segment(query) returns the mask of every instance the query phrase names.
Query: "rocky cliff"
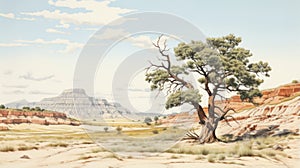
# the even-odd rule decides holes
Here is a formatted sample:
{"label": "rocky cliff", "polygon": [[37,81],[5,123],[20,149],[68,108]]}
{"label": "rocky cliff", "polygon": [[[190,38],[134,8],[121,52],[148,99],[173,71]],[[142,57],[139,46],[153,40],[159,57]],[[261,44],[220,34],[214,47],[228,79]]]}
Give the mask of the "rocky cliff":
{"label": "rocky cliff", "polygon": [[42,99],[40,102],[31,103],[24,101],[25,100],[12,103],[6,104],[7,107],[14,108],[21,108],[25,106],[34,107],[39,107],[46,110],[62,112],[70,116],[83,119],[84,118],[116,118],[120,117],[125,114],[129,114],[130,112],[119,104],[117,103],[111,103],[104,99],[99,99],[92,97],[88,96],[83,89],[71,89],[63,91],[60,95],[55,97]]}
{"label": "rocky cliff", "polygon": [[[261,98],[256,98],[255,100],[257,104],[255,107],[252,103],[242,102],[238,96],[234,96],[229,99],[223,103],[228,103],[229,106],[232,107],[238,111],[237,113],[232,112],[228,114],[233,117],[228,118],[227,122],[223,120],[219,124],[217,131],[219,135],[228,134],[235,136],[248,136],[271,135],[283,134],[289,132],[299,132],[300,118],[300,84],[287,84],[276,88],[262,91],[263,95]],[[173,114],[166,117],[166,119],[161,119],[161,123],[165,124],[169,124],[174,123],[174,124],[183,123],[197,123],[198,119],[197,115],[194,111],[193,113],[184,112],[177,114]],[[199,124],[195,124],[195,128],[200,128]],[[203,109],[207,112],[207,108]]]}
{"label": "rocky cliff", "polygon": [[7,124],[17,124],[28,123],[44,125],[72,125],[76,126],[80,125],[80,122],[73,119],[67,117],[66,114],[57,112],[41,111],[32,111],[22,110],[7,109],[3,110],[0,110],[0,130],[7,130],[8,128]]}

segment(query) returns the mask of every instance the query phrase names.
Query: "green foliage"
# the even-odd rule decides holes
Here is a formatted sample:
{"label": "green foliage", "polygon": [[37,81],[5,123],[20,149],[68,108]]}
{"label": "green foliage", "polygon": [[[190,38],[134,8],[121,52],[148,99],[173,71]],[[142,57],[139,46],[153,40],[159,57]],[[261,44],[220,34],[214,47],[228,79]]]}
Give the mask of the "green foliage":
{"label": "green foliage", "polygon": [[119,135],[121,133],[122,129],[122,127],[118,126],[116,129],[116,130],[118,133]]}
{"label": "green foliage", "polygon": [[295,84],[298,83],[300,82],[297,80],[294,80],[291,82]]}
{"label": "green foliage", "polygon": [[152,121],[153,120],[149,117],[146,117],[144,120],[145,123],[151,123]]}
{"label": "green foliage", "polygon": [[43,110],[39,107],[35,107],[35,110],[37,111],[41,111]]}
{"label": "green foliage", "polygon": [[154,134],[158,134],[160,132],[157,130],[153,130],[152,133]]}
{"label": "green foliage", "polygon": [[30,107],[25,106],[21,109],[26,110],[30,110]]}
{"label": "green foliage", "polygon": [[104,131],[107,132],[108,132],[108,127],[104,127]]}
{"label": "green foliage", "polygon": [[166,109],[167,109],[178,106],[185,103],[201,102],[201,97],[202,97],[197,89],[191,89],[187,90],[184,91],[180,90],[179,90],[174,93],[170,94],[168,98],[167,99],[166,106],[165,104]]}
{"label": "green foliage", "polygon": [[5,107],[2,103],[0,106],[0,109],[5,109]]}
{"label": "green foliage", "polygon": [[[231,34],[226,36],[217,38],[208,38],[205,43],[198,41],[193,41],[190,43],[181,43],[176,47],[174,49],[176,59],[183,61],[182,65],[171,65],[171,62],[165,61],[161,59],[161,64],[153,65],[152,63],[152,69],[146,73],[146,81],[151,83],[151,90],[157,89],[160,91],[167,90],[168,96],[166,104],[166,109],[182,105],[184,103],[188,103],[192,104],[201,102],[201,96],[196,86],[192,86],[188,81],[184,80],[183,75],[195,74],[200,75],[198,82],[203,85],[204,91],[211,95],[212,91],[215,96],[216,92],[222,90],[224,91],[237,92],[240,96],[242,100],[246,100],[252,102],[254,97],[262,96],[258,88],[258,86],[264,81],[260,77],[270,77],[269,72],[271,71],[271,67],[265,62],[260,61],[256,63],[250,61],[249,59],[253,54],[248,50],[239,46],[242,40],[242,39]],[[168,58],[165,53],[162,58]]]}

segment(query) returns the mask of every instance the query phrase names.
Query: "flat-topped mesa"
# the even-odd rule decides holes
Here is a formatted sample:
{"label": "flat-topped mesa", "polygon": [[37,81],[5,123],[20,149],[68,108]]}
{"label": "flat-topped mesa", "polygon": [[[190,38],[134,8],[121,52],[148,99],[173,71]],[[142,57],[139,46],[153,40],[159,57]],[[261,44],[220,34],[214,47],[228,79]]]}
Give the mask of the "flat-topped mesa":
{"label": "flat-topped mesa", "polygon": [[5,105],[11,108],[21,108],[25,106],[34,107],[39,107],[46,110],[62,112],[69,116],[83,119],[106,118],[123,118],[123,114],[130,114],[129,110],[123,107],[118,103],[111,103],[104,99],[98,99],[90,96],[86,94],[85,90],[80,88],[75,88],[73,89],[68,89],[63,91],[62,93],[55,97],[47,98],[42,99],[42,101],[34,103],[28,104],[22,104],[18,102],[12,103]]}
{"label": "flat-topped mesa", "polygon": [[74,88],[72,89],[67,89],[62,92],[62,94],[72,94],[77,93],[86,95],[85,90],[80,88]]}

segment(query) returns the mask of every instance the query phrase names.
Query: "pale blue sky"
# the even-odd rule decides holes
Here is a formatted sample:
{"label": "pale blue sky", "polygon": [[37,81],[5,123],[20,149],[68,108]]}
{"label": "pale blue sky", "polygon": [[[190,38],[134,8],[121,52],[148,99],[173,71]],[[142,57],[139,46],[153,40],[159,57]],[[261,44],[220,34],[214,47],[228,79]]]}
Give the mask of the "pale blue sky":
{"label": "pale blue sky", "polygon": [[[64,89],[71,88],[75,64],[82,48],[89,38],[100,28],[107,23],[115,19],[134,12],[153,11],[169,13],[183,18],[195,25],[208,37],[222,36],[232,33],[243,38],[242,46],[251,50],[254,55],[254,60],[261,60],[268,61],[273,69],[271,78],[265,80],[262,88],[274,87],[289,82],[294,79],[300,79],[299,67],[300,57],[300,18],[300,1],[294,0],[266,0],[262,1],[254,0],[201,0],[153,0],[149,1],[141,0],[90,1],[60,0],[28,0],[24,1],[12,0],[0,0],[0,76],[1,80],[0,87],[0,103],[5,103],[23,98],[34,101],[57,94]],[[129,42],[132,46],[127,48],[122,45],[110,54],[117,58],[111,57],[111,63],[124,53],[130,53],[139,46],[149,44],[149,40],[153,40],[153,36],[148,38],[137,37]],[[109,81],[96,91],[103,97],[109,97],[110,91]],[[142,89],[148,87],[141,83],[138,87]],[[113,69],[106,68],[106,71],[113,71]]]}

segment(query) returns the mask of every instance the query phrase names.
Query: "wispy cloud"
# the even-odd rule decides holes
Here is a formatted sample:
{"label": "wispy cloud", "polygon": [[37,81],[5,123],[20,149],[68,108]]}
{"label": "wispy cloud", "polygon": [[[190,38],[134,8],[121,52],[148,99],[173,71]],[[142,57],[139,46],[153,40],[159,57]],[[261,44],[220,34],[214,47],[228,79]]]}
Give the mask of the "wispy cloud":
{"label": "wispy cloud", "polygon": [[75,50],[83,47],[83,44],[75,42],[72,42],[66,39],[61,39],[49,40],[49,41],[42,39],[37,39],[33,40],[17,40],[15,41],[24,44],[51,44],[55,45],[57,44],[61,45],[65,45],[65,48],[63,50],[59,50],[58,52],[63,53],[71,53],[75,51]]}
{"label": "wispy cloud", "polygon": [[14,19],[15,17],[16,16],[12,13],[0,13],[0,16],[5,18]]}
{"label": "wispy cloud", "polygon": [[0,43],[0,47],[17,47],[28,46],[28,44],[20,43]]}
{"label": "wispy cloud", "polygon": [[37,81],[44,81],[50,79],[54,77],[54,75],[50,75],[42,77],[35,77],[30,73],[25,74],[27,75],[20,75],[19,78],[22,78],[26,80]]}
{"label": "wispy cloud", "polygon": [[70,26],[70,24],[67,24],[61,21],[60,24],[59,24],[54,27],[59,28],[63,28],[68,29]]}
{"label": "wispy cloud", "polygon": [[36,90],[32,90],[34,91],[30,91],[29,94],[40,95],[57,95],[57,93],[47,92]]}
{"label": "wispy cloud", "polygon": [[63,34],[69,34],[66,32],[60,31],[56,29],[50,28],[46,29],[46,32],[49,33]]}
{"label": "wispy cloud", "polygon": [[21,90],[14,90],[12,91],[5,91],[2,93],[7,94],[24,94],[25,92]]}
{"label": "wispy cloud", "polygon": [[11,88],[26,88],[29,86],[27,85],[11,85],[3,84],[2,87]]}
{"label": "wispy cloud", "polygon": [[29,21],[33,21],[36,19],[32,18],[18,17],[14,16],[16,15],[12,13],[0,13],[0,17],[3,17],[9,19],[24,20]]}
{"label": "wispy cloud", "polygon": [[34,12],[24,12],[20,14],[37,17],[43,17],[49,19],[58,20],[64,23],[70,23],[78,25],[102,25],[106,24],[111,21],[121,17],[121,15],[125,14],[129,12],[134,11],[133,10],[116,7],[111,7],[110,5],[113,0],[107,0],[99,2],[100,1],[92,0],[56,0],[58,1],[49,0],[48,3],[53,6],[58,7],[63,7],[73,9],[83,9],[87,10],[83,12],[72,13],[68,13],[64,11],[58,10],[51,11],[49,10],[45,10]]}
{"label": "wispy cloud", "polygon": [[7,70],[2,73],[5,75],[9,75],[13,74],[13,71],[11,70]]}

